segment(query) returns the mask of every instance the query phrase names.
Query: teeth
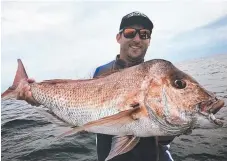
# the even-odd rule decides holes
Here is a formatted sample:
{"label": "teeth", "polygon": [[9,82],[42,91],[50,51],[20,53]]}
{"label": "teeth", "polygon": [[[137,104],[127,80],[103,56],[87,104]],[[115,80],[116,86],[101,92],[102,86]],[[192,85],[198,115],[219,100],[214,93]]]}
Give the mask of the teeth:
{"label": "teeth", "polygon": [[132,48],[136,49],[140,47],[136,46],[131,46],[131,48]]}

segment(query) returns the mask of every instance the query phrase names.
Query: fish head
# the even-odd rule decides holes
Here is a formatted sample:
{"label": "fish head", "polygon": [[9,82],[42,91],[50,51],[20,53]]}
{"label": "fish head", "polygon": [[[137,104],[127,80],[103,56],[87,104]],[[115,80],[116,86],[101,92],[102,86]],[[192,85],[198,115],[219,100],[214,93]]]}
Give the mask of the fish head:
{"label": "fish head", "polygon": [[213,93],[208,91],[197,82],[194,78],[175,67],[172,63],[162,59],[158,59],[152,61],[147,63],[148,68],[147,71],[148,74],[151,79],[145,101],[145,104],[151,118],[157,122],[163,129],[169,132],[176,133],[180,133],[188,129],[201,128],[205,128],[205,124],[208,127],[220,126],[224,124],[220,120],[215,118],[213,114],[214,113],[224,106],[224,101],[217,98]]}

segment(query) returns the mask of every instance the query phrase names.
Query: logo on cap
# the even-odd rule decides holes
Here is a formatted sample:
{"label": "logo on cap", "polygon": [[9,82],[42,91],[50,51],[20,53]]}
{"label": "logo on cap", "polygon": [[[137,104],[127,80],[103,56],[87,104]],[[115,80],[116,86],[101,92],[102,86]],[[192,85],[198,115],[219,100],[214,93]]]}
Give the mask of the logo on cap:
{"label": "logo on cap", "polygon": [[136,12],[138,11],[130,13],[129,14],[125,16],[125,18],[129,18],[133,16],[137,16],[148,17],[146,15],[140,12]]}
{"label": "logo on cap", "polygon": [[123,17],[120,25],[120,30],[127,26],[138,24],[142,25],[144,28],[152,30],[153,28],[153,24],[149,18],[144,14],[140,12],[136,11],[135,11],[133,12],[132,12],[128,14]]}

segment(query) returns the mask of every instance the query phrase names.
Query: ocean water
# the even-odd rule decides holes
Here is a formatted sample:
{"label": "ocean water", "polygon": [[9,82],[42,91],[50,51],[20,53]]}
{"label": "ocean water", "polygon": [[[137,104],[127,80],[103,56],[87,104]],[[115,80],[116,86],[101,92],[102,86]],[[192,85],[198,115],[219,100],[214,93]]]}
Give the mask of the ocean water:
{"label": "ocean water", "polygon": [[[38,160],[43,161],[58,161],[63,160],[72,161],[97,161],[95,141],[95,134],[83,133],[63,138],[59,140],[55,140],[54,138],[67,130],[65,127],[60,127],[51,123],[35,108],[23,101],[15,100],[6,100],[1,102],[1,160],[6,161],[27,160],[34,161]],[[189,135],[183,135],[175,138],[171,145],[170,150],[174,160],[179,161],[183,160],[186,161],[227,161],[227,127],[226,122],[223,128],[204,130],[201,129],[195,130]],[[179,68],[192,76],[207,89],[216,93],[218,97],[225,100],[225,107],[220,110],[216,115],[218,117],[223,117],[227,121],[227,54],[202,58],[191,61],[185,62],[178,64],[174,64]]]}

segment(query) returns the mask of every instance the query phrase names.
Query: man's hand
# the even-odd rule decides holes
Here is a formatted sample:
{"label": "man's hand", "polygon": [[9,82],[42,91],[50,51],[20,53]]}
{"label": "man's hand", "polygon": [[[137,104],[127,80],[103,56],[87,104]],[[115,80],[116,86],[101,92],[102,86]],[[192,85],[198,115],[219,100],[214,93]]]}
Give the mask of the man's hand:
{"label": "man's hand", "polygon": [[24,100],[30,104],[35,106],[39,106],[40,104],[36,101],[34,99],[30,90],[30,88],[29,83],[33,83],[36,81],[33,79],[27,79],[27,81],[26,79],[27,83],[23,85],[22,86],[17,96],[17,99],[22,100]]}

